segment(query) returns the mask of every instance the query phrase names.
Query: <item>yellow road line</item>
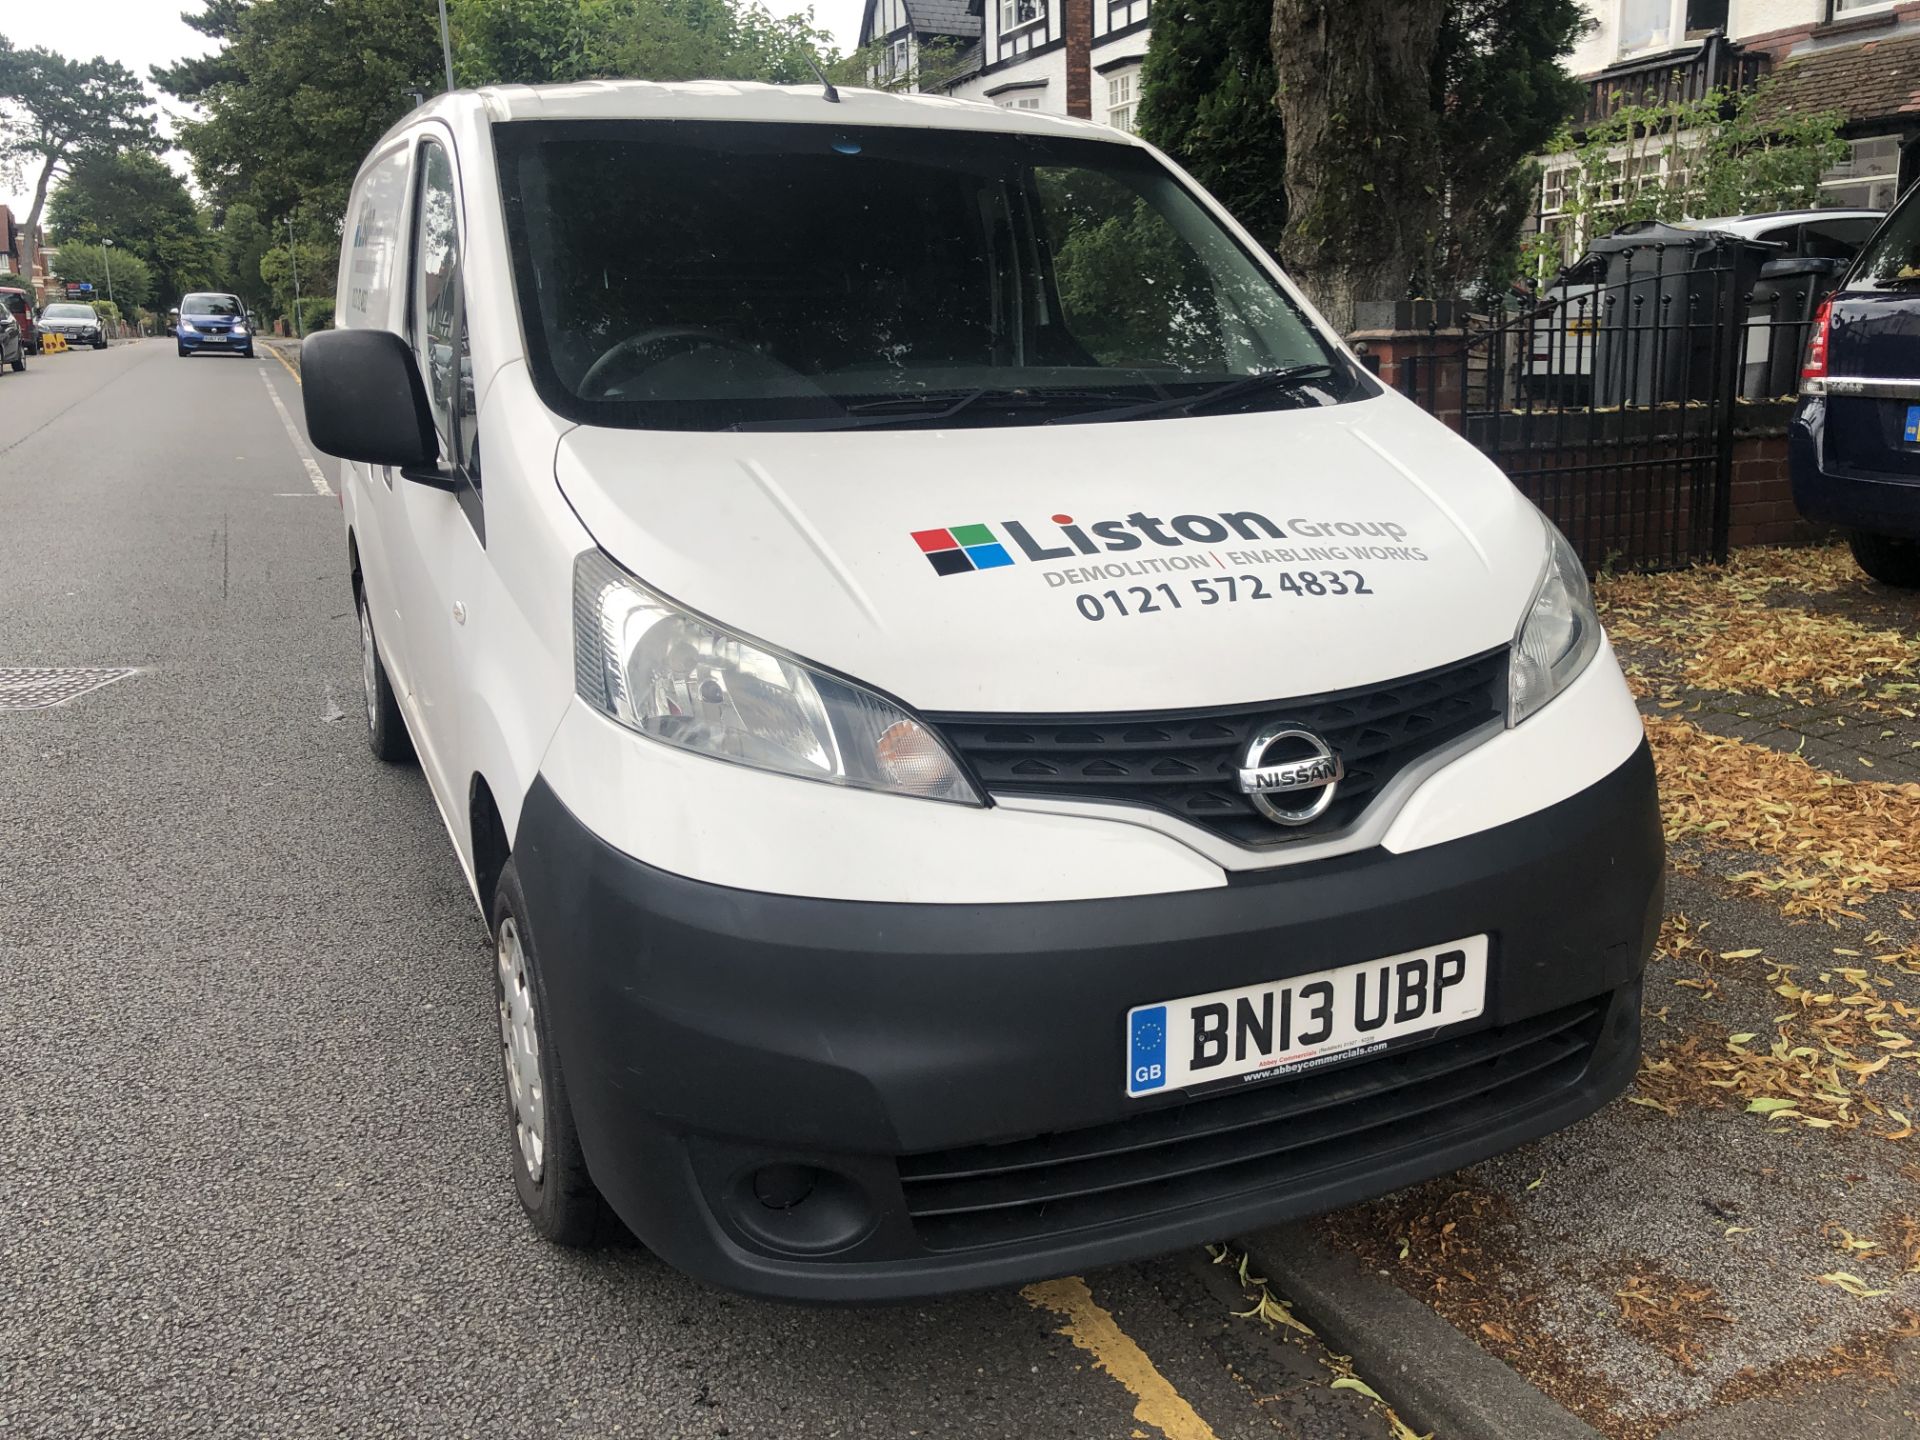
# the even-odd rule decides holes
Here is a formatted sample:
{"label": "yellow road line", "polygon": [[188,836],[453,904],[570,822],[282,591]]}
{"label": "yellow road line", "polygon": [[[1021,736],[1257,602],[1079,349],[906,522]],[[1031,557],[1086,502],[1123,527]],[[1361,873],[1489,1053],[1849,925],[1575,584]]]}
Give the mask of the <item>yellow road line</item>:
{"label": "yellow road line", "polygon": [[286,368],[288,372],[295,380],[297,384],[303,384],[298,370],[282,355],[277,347],[262,342],[265,349]]}
{"label": "yellow road line", "polygon": [[1095,1368],[1106,1371],[1136,1398],[1135,1420],[1157,1428],[1167,1440],[1219,1440],[1215,1433],[1158,1370],[1150,1358],[1118,1325],[1110,1313],[1095,1302],[1084,1280],[1077,1276],[1027,1286],[1020,1293],[1032,1305],[1064,1317],[1065,1321],[1059,1332],[1093,1357]]}

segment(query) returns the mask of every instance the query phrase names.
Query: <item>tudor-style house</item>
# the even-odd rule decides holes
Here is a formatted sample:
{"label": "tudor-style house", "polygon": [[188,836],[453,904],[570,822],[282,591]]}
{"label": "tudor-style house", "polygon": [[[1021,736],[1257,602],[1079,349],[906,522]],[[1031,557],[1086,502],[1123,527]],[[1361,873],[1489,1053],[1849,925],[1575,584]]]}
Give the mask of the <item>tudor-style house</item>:
{"label": "tudor-style house", "polygon": [[867,0],[859,40],[863,47],[880,41],[884,47],[874,76],[878,82],[918,85],[920,53],[929,44],[958,50],[957,63],[943,87],[954,96],[984,100],[1001,106],[1088,118],[1131,130],[1134,124],[1141,61],[1148,45],[1150,0]]}
{"label": "tudor-style house", "polygon": [[[1824,178],[1819,202],[1822,206],[1885,209],[1920,175],[1920,0],[1584,0],[1594,24],[1569,58],[1568,65],[1587,85],[1576,129],[1619,106],[1698,98],[1715,89],[1743,91],[1773,77],[1770,106],[1801,112],[1837,111],[1843,116],[1849,157]],[[1543,223],[1560,212],[1569,170],[1545,161],[1540,208]]]}

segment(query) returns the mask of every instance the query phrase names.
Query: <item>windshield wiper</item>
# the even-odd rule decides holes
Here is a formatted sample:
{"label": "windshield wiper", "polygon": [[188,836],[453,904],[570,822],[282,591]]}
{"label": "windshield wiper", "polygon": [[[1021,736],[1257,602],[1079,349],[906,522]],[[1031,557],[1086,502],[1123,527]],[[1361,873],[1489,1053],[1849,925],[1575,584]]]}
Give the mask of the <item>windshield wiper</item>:
{"label": "windshield wiper", "polygon": [[1190,414],[1201,408],[1217,406],[1271,391],[1295,389],[1314,381],[1333,378],[1336,373],[1333,366],[1323,363],[1292,365],[1240,377],[1189,396],[1172,396],[1117,410],[1098,411],[1061,417],[1047,423],[1054,424],[1141,419],[1163,414]]}
{"label": "windshield wiper", "polygon": [[841,415],[797,419],[741,421],[726,427],[734,431],[779,430],[825,430],[917,426],[935,427],[977,404],[1005,410],[1051,410],[1063,404],[1073,405],[1075,414],[1086,404],[1132,406],[1132,397],[1097,391],[1035,390],[989,387],[969,391],[896,396],[846,405]]}

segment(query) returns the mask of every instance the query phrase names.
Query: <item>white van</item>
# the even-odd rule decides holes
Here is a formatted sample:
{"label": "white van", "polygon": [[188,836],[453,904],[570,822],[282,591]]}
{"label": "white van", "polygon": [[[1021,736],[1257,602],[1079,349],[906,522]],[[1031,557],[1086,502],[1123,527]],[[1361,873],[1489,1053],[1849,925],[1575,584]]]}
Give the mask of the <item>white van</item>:
{"label": "white van", "polygon": [[517,1191],[541,1234],[575,1244],[595,1235],[604,1205],[674,1266],[745,1292],[853,1301],[1012,1282],[1161,1251],[1353,1201],[1471,1162],[1576,1120],[1625,1088],[1636,1067],[1640,976],[1658,917],[1664,849],[1641,722],[1566,542],[1472,446],[1369,377],[1240,227],[1152,147],[1100,126],[941,98],[727,84],[605,84],[448,94],[406,117],[364,163],[347,212],[336,329],[305,341],[304,398],[314,443],[338,457],[373,750],[385,761],[418,755],[497,946],[500,1026]]}

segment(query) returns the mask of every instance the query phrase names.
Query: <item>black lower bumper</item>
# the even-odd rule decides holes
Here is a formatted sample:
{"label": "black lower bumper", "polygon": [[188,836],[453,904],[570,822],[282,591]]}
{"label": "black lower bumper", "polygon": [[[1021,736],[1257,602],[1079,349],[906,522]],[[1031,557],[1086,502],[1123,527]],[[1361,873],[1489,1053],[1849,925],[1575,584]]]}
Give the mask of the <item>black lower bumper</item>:
{"label": "black lower bumper", "polygon": [[[1663,849],[1652,762],[1644,744],[1622,768],[1580,794],[1508,826],[1401,856],[1379,850],[1269,872],[1212,890],[1109,900],[954,907],[816,900],[727,889],[662,872],[606,847],[537,781],[523,810],[515,853],[540,949],[556,1042],[592,1175],[615,1210],[664,1259],[704,1279],[743,1291],[815,1300],[875,1300],[1024,1280],[1157,1252],[1345,1204],[1470,1163],[1571,1123],[1623,1090],[1637,1064],[1639,975],[1659,920]],[[1493,937],[1487,1007],[1482,1017],[1366,1059],[1207,1098],[1124,1099],[1125,1015],[1133,1005],[1270,981],[1483,932]]]}

